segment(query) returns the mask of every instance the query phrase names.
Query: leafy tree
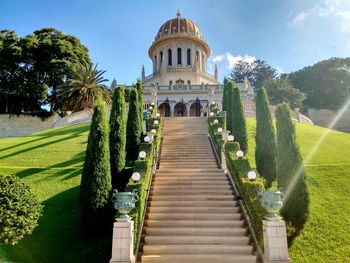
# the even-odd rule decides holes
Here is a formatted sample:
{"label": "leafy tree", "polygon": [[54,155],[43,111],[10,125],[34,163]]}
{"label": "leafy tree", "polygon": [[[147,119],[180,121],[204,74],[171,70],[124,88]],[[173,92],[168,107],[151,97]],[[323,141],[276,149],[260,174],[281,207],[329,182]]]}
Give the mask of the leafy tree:
{"label": "leafy tree", "polygon": [[80,192],[80,201],[82,209],[82,216],[84,221],[89,224],[95,225],[105,219],[108,212],[108,207],[112,185],[111,184],[110,163],[109,140],[109,133],[106,109],[105,103],[99,98],[95,105],[89,134],[85,160],[82,174]]}
{"label": "leafy tree", "polygon": [[138,80],[136,84],[136,88],[138,93],[138,104],[140,112],[140,122],[142,126],[143,116],[143,104],[144,106],[143,99],[143,88],[142,83]]}
{"label": "leafy tree", "polygon": [[349,96],[347,90],[350,86],[350,76],[349,72],[350,66],[350,58],[330,58],[330,59],[321,61],[311,66],[309,66],[295,72],[289,74],[290,81],[294,86],[302,92],[306,93],[307,97],[304,103],[305,110],[309,108],[337,110],[344,105]]}
{"label": "leafy tree", "polygon": [[34,33],[22,38],[16,36],[15,32],[6,30],[0,31],[0,113],[15,113],[30,112],[33,114],[38,111],[42,111],[41,106],[49,103],[51,106],[51,110],[61,111],[60,105],[57,102],[57,86],[63,83],[64,79],[71,74],[72,65],[78,63],[85,63],[90,62],[87,48],[81,44],[79,40],[73,36],[64,34],[56,29],[50,28],[44,28],[34,32]]}
{"label": "leafy tree", "polygon": [[114,92],[109,125],[110,125],[110,131],[109,138],[111,170],[112,178],[116,178],[125,167],[126,149],[125,151],[126,143],[126,111],[124,95],[124,88],[119,86],[115,90]]}
{"label": "leafy tree", "polygon": [[289,77],[281,77],[274,79],[270,78],[266,79],[263,83],[263,86],[266,90],[271,102],[271,104],[276,105],[283,102],[288,102],[294,110],[296,108],[300,108],[304,99],[305,99],[305,95],[297,89],[293,87],[288,78]]}
{"label": "leafy tree", "polygon": [[305,173],[300,152],[296,143],[295,128],[291,120],[289,104],[283,103],[278,106],[276,111],[277,141],[277,180],[279,188],[288,193],[287,199],[284,200],[284,205],[281,210],[281,214],[286,221],[288,223],[295,228],[295,233],[298,234],[302,229],[308,217],[309,211],[309,195],[306,183],[305,182]]}
{"label": "leafy tree", "polygon": [[264,88],[258,90],[255,98],[256,106],[256,140],[255,157],[257,169],[260,175],[266,179],[266,187],[271,187],[273,182],[276,178],[276,142],[275,131],[269,107],[268,97]]}
{"label": "leafy tree", "polygon": [[244,82],[244,78],[247,77],[250,83],[257,89],[261,88],[263,81],[268,78],[275,78],[277,75],[277,70],[272,67],[264,60],[256,60],[252,62],[249,62],[242,60],[235,64],[230,75],[233,80],[238,83]]}
{"label": "leafy tree", "polygon": [[37,222],[42,212],[43,206],[39,203],[37,199],[31,192],[28,186],[19,181],[21,180],[14,176],[0,176],[0,244],[15,244],[25,236],[31,234],[35,227],[38,225]]}
{"label": "leafy tree", "polygon": [[141,136],[142,129],[142,125],[140,115],[139,98],[137,88],[134,87],[131,91],[129,105],[129,109],[127,123],[127,133],[126,150],[128,159],[134,160],[138,157],[138,152]]}
{"label": "leafy tree", "polygon": [[85,108],[93,107],[92,106],[97,99],[100,96],[109,106],[111,103],[111,91],[102,83],[109,81],[102,76],[106,71],[97,70],[97,64],[94,68],[91,63],[84,64],[76,64],[71,78],[67,79],[68,80],[61,85],[60,84],[58,92],[59,100],[62,104],[64,110],[79,111]]}
{"label": "leafy tree", "polygon": [[232,120],[232,133],[234,136],[236,141],[239,142],[241,150],[246,154],[248,150],[248,140],[246,122],[245,118],[239,89],[238,87],[234,87],[232,90],[231,108],[230,113],[232,113],[231,122]]}

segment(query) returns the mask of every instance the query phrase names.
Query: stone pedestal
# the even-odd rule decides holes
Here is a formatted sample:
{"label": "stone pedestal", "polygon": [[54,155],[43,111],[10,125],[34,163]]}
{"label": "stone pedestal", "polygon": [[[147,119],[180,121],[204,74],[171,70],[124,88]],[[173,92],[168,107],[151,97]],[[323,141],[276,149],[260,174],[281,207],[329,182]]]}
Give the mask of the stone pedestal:
{"label": "stone pedestal", "polygon": [[285,223],[283,220],[275,219],[277,220],[263,220],[263,224],[264,246],[264,256],[265,262],[272,263],[287,263],[291,262],[288,254],[288,250],[287,237]]}
{"label": "stone pedestal", "polygon": [[110,263],[118,263],[122,262],[127,263],[135,263],[135,257],[133,251],[133,246],[134,226],[134,222],[127,219],[123,222],[121,219],[117,219],[118,221],[114,223],[113,234],[112,251],[112,255]]}

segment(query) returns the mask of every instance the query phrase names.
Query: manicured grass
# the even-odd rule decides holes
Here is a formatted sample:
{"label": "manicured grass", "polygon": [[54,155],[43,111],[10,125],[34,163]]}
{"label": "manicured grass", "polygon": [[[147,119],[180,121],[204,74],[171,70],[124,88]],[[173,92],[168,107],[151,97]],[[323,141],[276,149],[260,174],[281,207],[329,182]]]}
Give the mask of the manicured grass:
{"label": "manicured grass", "polygon": [[[80,178],[86,147],[89,124],[80,124],[61,128],[35,134],[28,137],[0,139],[0,175],[15,174],[27,183],[45,206],[43,215],[39,221],[39,225],[31,236],[27,237],[15,246],[0,246],[0,262],[5,260],[29,263],[54,262],[108,262],[110,255],[110,247],[111,237],[91,238],[81,226],[79,199],[79,190]],[[350,257],[350,246],[348,241],[350,237],[350,208],[349,204],[350,182],[350,135],[332,130],[308,164],[306,163],[307,179],[311,200],[311,211],[309,219],[302,234],[293,241],[290,250],[290,254],[293,262],[348,262]],[[326,129],[305,124],[296,124],[298,142],[302,153],[305,157],[318,139]],[[254,153],[255,118],[248,121],[249,139],[249,148],[248,157],[252,166],[255,166]]]}
{"label": "manicured grass", "polygon": [[[320,263],[325,262],[350,262],[350,245],[349,241],[350,237],[350,200],[349,196],[350,190],[350,134],[334,131],[330,131],[309,162],[305,164],[307,176],[306,180],[310,194],[310,216],[301,235],[294,239],[290,247],[290,255],[293,262],[316,262]],[[316,144],[319,139],[327,130],[321,127],[304,124],[296,123],[297,141],[304,159]],[[255,166],[254,148],[255,146],[255,119],[249,118],[247,122],[249,133],[249,148],[248,157],[251,164]]]}
{"label": "manicured grass", "polygon": [[79,189],[81,172],[84,159],[89,128],[89,124],[80,124],[52,130],[25,137],[0,139],[0,175],[15,174],[27,184],[45,206],[43,214],[39,221],[39,225],[30,236],[25,238],[15,246],[0,246],[0,261],[5,260],[30,263],[49,262],[107,262],[110,255],[110,237],[92,237],[81,227],[81,221],[79,199]]}

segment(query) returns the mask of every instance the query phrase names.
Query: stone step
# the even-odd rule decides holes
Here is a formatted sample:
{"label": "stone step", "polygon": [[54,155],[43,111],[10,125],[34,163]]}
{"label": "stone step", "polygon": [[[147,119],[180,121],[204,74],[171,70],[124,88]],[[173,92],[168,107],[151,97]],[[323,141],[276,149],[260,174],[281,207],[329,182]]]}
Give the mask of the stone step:
{"label": "stone step", "polygon": [[166,207],[154,207],[152,206],[147,208],[147,211],[151,213],[165,213],[169,212],[174,213],[239,213],[240,211],[239,207],[176,207],[172,206]]}
{"label": "stone step", "polygon": [[167,173],[178,173],[185,172],[198,173],[202,172],[207,173],[224,173],[224,171],[223,169],[215,168],[181,168],[181,166],[177,168],[165,168],[161,170],[160,169],[156,172]]}
{"label": "stone step", "polygon": [[[177,196],[185,196],[202,195],[213,194],[217,194],[218,191],[217,190],[209,189],[205,189],[185,190],[177,189],[171,190],[167,190],[169,189],[163,190],[165,189],[161,190],[155,189],[150,192],[151,197],[156,195],[159,196],[172,196],[170,195]],[[221,190],[220,193],[222,195],[228,195],[228,196],[232,195],[232,190]]]}
{"label": "stone step", "polygon": [[[186,189],[188,190],[201,189],[214,189],[218,191],[225,190],[231,190],[231,186],[227,184],[221,185],[202,184],[201,185],[195,184],[193,185],[181,185],[181,188],[182,190]],[[151,187],[151,190],[159,190],[161,189],[166,190],[179,189],[180,187],[180,186],[174,184],[172,185],[157,185],[156,188],[153,184]],[[218,194],[220,193],[219,191]]]}
{"label": "stone step", "polygon": [[200,228],[221,227],[238,228],[242,228],[244,225],[242,220],[188,220],[154,220],[146,219],[145,222],[145,226],[148,227],[154,227],[158,228],[163,227],[169,228],[170,227],[181,227]]}
{"label": "stone step", "polygon": [[177,236],[181,235],[190,236],[245,236],[247,231],[243,228],[188,228],[181,228],[177,227],[167,228],[161,227],[163,228],[157,228],[154,227],[150,228],[146,228],[145,234],[151,236]]}
{"label": "stone step", "polygon": [[162,180],[155,179],[154,183],[153,184],[154,186],[159,185],[176,185],[180,186],[185,185],[210,185],[214,186],[221,185],[229,185],[229,182],[226,180],[210,180],[206,179],[202,180],[189,180],[184,178],[183,180],[179,179],[179,180],[174,179]]}
{"label": "stone step", "polygon": [[224,244],[216,245],[198,245],[194,244],[190,246],[186,245],[144,245],[143,250],[144,255],[151,254],[175,254],[173,253],[180,254],[202,254],[221,253],[230,254],[228,253],[251,254],[252,252],[252,247],[247,245],[222,245]]}
{"label": "stone step", "polygon": [[249,238],[246,236],[233,237],[229,236],[189,236],[179,235],[177,236],[145,236],[145,244],[164,244],[162,245],[171,244],[223,244],[230,245],[228,244],[237,245],[248,245],[249,243]]}
{"label": "stone step", "polygon": [[168,254],[142,255],[142,262],[163,263],[211,263],[215,262],[226,263],[256,263],[256,257],[252,255],[240,254],[218,254],[220,253],[212,254],[195,254],[189,253],[191,254]]}
{"label": "stone step", "polygon": [[228,181],[227,177],[223,174],[217,174],[220,175],[220,176],[208,174],[196,174],[184,176],[175,174],[167,174],[169,175],[161,174],[160,176],[158,171],[155,177],[154,177],[156,181],[170,181],[174,182],[181,181],[191,181],[195,182],[200,181],[223,181],[228,182]]}
{"label": "stone step", "polygon": [[241,219],[241,215],[233,212],[231,213],[185,213],[181,214],[173,213],[150,213],[146,215],[147,218],[151,220],[181,220],[192,220],[190,219],[199,220],[239,220]]}
{"label": "stone step", "polygon": [[149,200],[149,203],[151,207],[166,207],[170,206],[174,207],[178,206],[185,207],[237,207],[237,203],[236,201],[228,200],[212,200],[198,201],[198,199],[195,203],[193,200],[185,200],[187,201],[181,200]]}
{"label": "stone step", "polygon": [[153,195],[149,197],[149,201],[193,201],[191,202],[198,201],[223,201],[227,200],[227,201],[231,200],[234,201],[234,196],[226,195],[216,195],[204,194],[200,194],[202,195],[197,195],[193,196],[189,195],[177,196],[169,196]]}
{"label": "stone step", "polygon": [[217,171],[211,171],[207,172],[203,171],[198,172],[188,171],[176,172],[178,171],[164,171],[164,169],[160,170],[157,170],[156,174],[156,178],[165,177],[170,177],[174,178],[175,177],[184,178],[191,177],[196,178],[194,177],[199,177],[218,178],[216,177],[223,178],[227,178],[221,170],[217,169]]}

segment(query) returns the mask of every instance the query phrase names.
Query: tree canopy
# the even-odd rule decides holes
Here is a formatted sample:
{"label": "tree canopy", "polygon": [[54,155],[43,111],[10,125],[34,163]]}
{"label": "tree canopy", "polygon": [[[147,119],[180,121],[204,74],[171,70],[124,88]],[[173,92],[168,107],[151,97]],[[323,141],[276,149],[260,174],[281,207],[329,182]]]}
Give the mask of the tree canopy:
{"label": "tree canopy", "polygon": [[283,102],[288,102],[292,109],[301,108],[303,102],[305,98],[305,94],[299,90],[293,87],[288,78],[289,77],[279,77],[275,79],[269,78],[264,80],[262,85],[265,89],[269,97],[271,104],[276,105]]}
{"label": "tree canopy", "polygon": [[289,78],[294,87],[307,94],[307,98],[304,102],[305,108],[314,108],[319,109],[323,108],[335,110],[340,108],[348,98],[348,87],[350,90],[350,58],[332,58],[318,62],[311,66],[309,66],[295,72],[288,74]]}
{"label": "tree canopy", "polygon": [[13,113],[17,114],[25,112],[35,113],[42,110],[42,106],[49,104],[50,110],[61,112],[61,105],[57,102],[57,87],[64,82],[64,78],[71,76],[72,66],[76,63],[86,63],[90,62],[87,48],[81,44],[79,39],[71,35],[66,35],[54,28],[44,28],[24,37],[18,37],[14,31],[6,30],[0,30],[0,113]]}
{"label": "tree canopy", "polygon": [[252,62],[248,62],[243,60],[238,61],[234,66],[230,75],[231,79],[238,83],[244,82],[244,78],[247,77],[250,83],[257,89],[261,87],[263,81],[268,78],[275,78],[277,75],[277,71],[265,61],[259,59]]}

